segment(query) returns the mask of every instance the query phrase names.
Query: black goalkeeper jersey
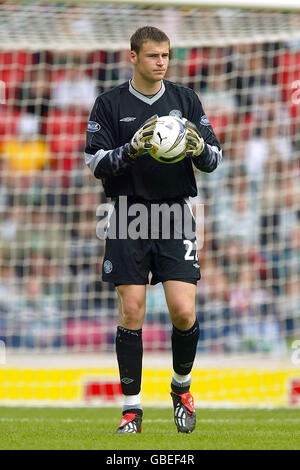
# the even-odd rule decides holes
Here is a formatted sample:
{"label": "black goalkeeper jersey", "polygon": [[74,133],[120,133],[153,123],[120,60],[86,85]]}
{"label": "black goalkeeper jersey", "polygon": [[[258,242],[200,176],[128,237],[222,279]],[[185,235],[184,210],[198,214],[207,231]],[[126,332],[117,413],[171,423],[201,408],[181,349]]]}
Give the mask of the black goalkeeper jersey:
{"label": "black goalkeeper jersey", "polygon": [[[160,91],[152,97],[148,97],[138,92],[127,82],[99,95],[93,107],[88,125],[85,154],[85,161],[95,176],[101,179],[107,197],[115,197],[125,195],[148,200],[160,200],[176,199],[196,196],[197,190],[194,174],[193,163],[200,171],[211,172],[218,166],[222,156],[221,147],[207,118],[200,102],[195,92],[189,88],[163,79]],[[197,126],[205,142],[205,148],[201,155],[192,159],[186,158],[174,164],[162,164],[150,156],[147,152],[133,160],[127,154],[125,145],[130,141],[135,133],[147,119],[156,114],[160,116],[173,115],[186,118]]]}

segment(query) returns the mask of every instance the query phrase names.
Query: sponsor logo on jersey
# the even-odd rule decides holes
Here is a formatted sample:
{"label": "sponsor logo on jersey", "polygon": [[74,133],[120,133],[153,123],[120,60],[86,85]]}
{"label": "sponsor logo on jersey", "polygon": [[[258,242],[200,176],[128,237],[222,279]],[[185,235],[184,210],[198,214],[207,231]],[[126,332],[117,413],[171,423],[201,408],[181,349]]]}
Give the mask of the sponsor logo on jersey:
{"label": "sponsor logo on jersey", "polygon": [[210,126],[211,125],[206,115],[203,115],[200,120],[200,124],[207,126]]}
{"label": "sponsor logo on jersey", "polygon": [[112,272],[113,266],[111,262],[112,261],[106,260],[104,263],[103,268],[105,273],[108,274]]}
{"label": "sponsor logo on jersey", "polygon": [[87,131],[90,132],[96,132],[100,130],[101,128],[100,124],[94,121],[90,121],[88,122]]}
{"label": "sponsor logo on jersey", "polygon": [[120,118],[120,122],[131,122],[135,120],[137,118],[135,117],[125,117],[121,119]]}
{"label": "sponsor logo on jersey", "polygon": [[182,118],[182,112],[180,110],[174,109],[175,110],[171,110],[169,113],[170,116],[177,117],[180,119]]}

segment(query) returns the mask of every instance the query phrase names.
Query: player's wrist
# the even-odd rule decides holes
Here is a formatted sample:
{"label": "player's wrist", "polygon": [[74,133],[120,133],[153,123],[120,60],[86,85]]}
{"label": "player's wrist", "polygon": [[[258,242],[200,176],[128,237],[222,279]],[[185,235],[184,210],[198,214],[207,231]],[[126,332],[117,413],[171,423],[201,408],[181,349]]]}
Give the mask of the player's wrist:
{"label": "player's wrist", "polygon": [[199,140],[198,144],[197,142],[197,147],[193,153],[192,151],[192,158],[200,157],[199,156],[203,153],[205,145],[204,139],[201,137]]}
{"label": "player's wrist", "polygon": [[138,154],[138,150],[135,149],[131,143],[130,141],[129,143],[125,144],[124,147],[124,155],[127,160],[128,158],[128,161],[134,161],[136,158]]}
{"label": "player's wrist", "polygon": [[154,115],[146,121],[144,123],[138,130],[134,135],[128,145],[128,153],[130,158],[134,159],[148,150],[152,149],[152,145],[149,141],[153,135],[158,115]]}
{"label": "player's wrist", "polygon": [[199,135],[191,134],[187,134],[187,139],[186,156],[188,157],[195,158],[200,156],[203,152],[205,147],[205,143],[203,138]]}
{"label": "player's wrist", "polygon": [[203,149],[202,147],[201,151],[195,152],[196,151],[191,151],[189,155],[188,153],[190,152],[187,152],[186,156],[191,158],[193,160],[194,158],[194,160],[200,157],[201,159],[201,160],[206,158],[208,152],[208,148],[206,143],[204,141]]}
{"label": "player's wrist", "polygon": [[204,150],[205,144],[204,140],[200,132],[197,127],[193,122],[189,121],[185,118],[183,118],[184,125],[186,130],[186,156],[191,158],[195,158],[200,156]]}

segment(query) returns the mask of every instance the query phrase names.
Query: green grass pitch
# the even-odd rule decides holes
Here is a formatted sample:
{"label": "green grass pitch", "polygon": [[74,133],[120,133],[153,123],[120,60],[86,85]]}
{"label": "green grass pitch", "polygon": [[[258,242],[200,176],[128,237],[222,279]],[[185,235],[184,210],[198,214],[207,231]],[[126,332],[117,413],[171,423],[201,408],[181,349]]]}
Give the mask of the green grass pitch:
{"label": "green grass pitch", "polygon": [[70,408],[35,407],[31,408],[21,407],[0,407],[0,449],[20,449],[103,450],[223,450],[253,449],[268,450],[275,449],[300,450],[300,409],[197,409],[197,425],[195,431],[188,435],[177,433],[173,418],[172,408],[145,408],[141,435],[118,435],[114,433],[119,423],[121,415],[120,408],[100,408],[92,407]]}

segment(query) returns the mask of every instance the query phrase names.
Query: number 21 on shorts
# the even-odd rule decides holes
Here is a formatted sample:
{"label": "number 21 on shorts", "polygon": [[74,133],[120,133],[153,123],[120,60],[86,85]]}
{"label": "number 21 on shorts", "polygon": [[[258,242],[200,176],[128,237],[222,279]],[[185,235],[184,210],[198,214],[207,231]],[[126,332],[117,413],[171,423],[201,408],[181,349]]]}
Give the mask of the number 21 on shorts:
{"label": "number 21 on shorts", "polygon": [[[198,261],[197,248],[197,243],[196,241],[192,242],[191,240],[183,240],[183,242],[186,247],[186,251],[184,259],[188,261]],[[195,254],[192,253],[194,248],[195,252]]]}

